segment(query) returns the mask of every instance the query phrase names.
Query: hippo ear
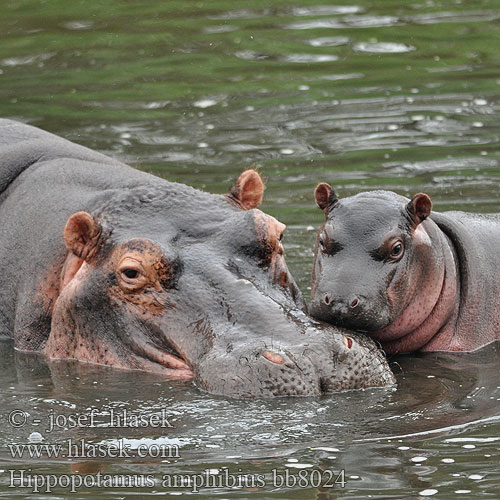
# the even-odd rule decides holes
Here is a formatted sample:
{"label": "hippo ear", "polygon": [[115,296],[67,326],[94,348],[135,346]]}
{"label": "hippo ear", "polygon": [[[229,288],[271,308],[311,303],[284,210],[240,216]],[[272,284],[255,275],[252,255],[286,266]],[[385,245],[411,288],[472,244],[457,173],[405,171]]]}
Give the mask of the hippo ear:
{"label": "hippo ear", "polygon": [[259,174],[256,170],[250,169],[243,172],[238,179],[236,183],[232,188],[230,192],[230,196],[238,201],[241,207],[245,210],[256,208],[261,204],[263,196],[264,184]]}
{"label": "hippo ear", "polygon": [[412,220],[414,221],[415,225],[419,224],[423,221],[430,215],[432,208],[432,202],[430,198],[427,194],[423,193],[419,193],[414,195],[410,202],[407,204],[406,208]]}
{"label": "hippo ear", "polygon": [[319,208],[325,212],[326,216],[328,212],[338,200],[338,198],[335,192],[331,186],[327,183],[321,183],[316,186],[314,194],[316,202]]}
{"label": "hippo ear", "polygon": [[67,221],[64,232],[64,237],[67,248],[77,256],[86,260],[93,256],[97,249],[97,245],[101,231],[101,227],[91,215],[86,212],[81,211],[74,214]]}

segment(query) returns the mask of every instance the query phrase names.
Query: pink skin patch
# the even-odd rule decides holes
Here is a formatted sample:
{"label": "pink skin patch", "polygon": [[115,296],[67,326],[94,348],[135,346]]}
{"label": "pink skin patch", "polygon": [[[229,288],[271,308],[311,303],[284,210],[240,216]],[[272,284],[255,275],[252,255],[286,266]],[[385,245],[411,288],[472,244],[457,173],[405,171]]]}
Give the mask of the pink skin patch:
{"label": "pink skin patch", "polygon": [[194,373],[188,364],[183,359],[171,354],[160,350],[152,345],[145,343],[141,343],[140,346],[144,352],[140,353],[148,359],[161,365],[167,368],[168,374],[184,380],[190,380],[194,377]]}
{"label": "pink skin patch", "polygon": [[[194,372],[185,360],[138,339],[135,347],[139,356],[139,365],[132,367],[113,355],[112,345],[106,349],[103,343],[101,351],[106,352],[106,357],[96,361],[95,344],[90,351],[84,343],[78,342],[73,345],[61,338],[54,340],[52,335],[46,345],[45,352],[50,358],[73,358],[82,361],[109,365],[124,369],[141,369],[162,374],[168,377],[188,381],[194,379]],[[67,257],[60,276],[60,293],[75,293],[79,285],[87,279],[90,266],[82,259],[70,252]],[[77,332],[72,332],[74,339]],[[63,344],[66,349],[61,349]],[[63,327],[63,335],[65,334]]]}
{"label": "pink skin patch", "polygon": [[351,349],[352,347],[353,342],[351,338],[343,336],[343,339],[344,343],[348,349]]}
{"label": "pink skin patch", "polygon": [[[421,349],[437,335],[450,318],[456,306],[457,284],[456,266],[453,254],[449,246],[445,244],[442,255],[434,253],[428,261],[422,264],[423,272],[414,282],[409,294],[410,300],[399,316],[389,326],[372,334],[373,338],[382,342],[384,350],[388,353],[412,352]],[[414,232],[414,240],[416,245],[431,245],[430,239],[424,228],[420,224]],[[397,297],[394,291],[388,289],[388,297],[392,304],[396,302]]]}
{"label": "pink skin patch", "polygon": [[281,365],[286,363],[282,356],[276,353],[269,351],[264,351],[263,353],[262,351],[262,356],[266,358],[269,361],[273,363]]}
{"label": "pink skin patch", "polygon": [[60,290],[69,284],[69,283],[75,276],[85,261],[70,252],[67,257],[63,266],[62,273],[61,271]]}

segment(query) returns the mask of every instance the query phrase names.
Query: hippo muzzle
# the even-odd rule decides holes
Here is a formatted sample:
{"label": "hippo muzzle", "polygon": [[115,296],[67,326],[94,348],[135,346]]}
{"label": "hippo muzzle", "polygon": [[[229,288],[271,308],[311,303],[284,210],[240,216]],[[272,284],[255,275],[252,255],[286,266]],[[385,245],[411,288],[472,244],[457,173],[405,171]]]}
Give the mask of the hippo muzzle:
{"label": "hippo muzzle", "polygon": [[199,388],[211,393],[243,398],[293,396],[315,396],[347,390],[390,385],[396,382],[383,354],[372,342],[361,336],[342,330],[318,324],[314,327],[312,323],[303,334],[283,345],[268,339],[245,345],[229,352],[225,351],[223,344],[219,344],[201,359],[196,370],[195,383]]}

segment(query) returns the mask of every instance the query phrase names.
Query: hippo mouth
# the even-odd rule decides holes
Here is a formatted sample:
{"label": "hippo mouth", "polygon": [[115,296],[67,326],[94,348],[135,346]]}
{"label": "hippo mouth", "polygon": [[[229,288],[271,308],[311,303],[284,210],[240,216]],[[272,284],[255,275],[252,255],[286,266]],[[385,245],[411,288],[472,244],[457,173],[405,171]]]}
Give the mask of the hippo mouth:
{"label": "hippo mouth", "polygon": [[134,350],[142,358],[153,364],[156,369],[154,370],[170,378],[191,381],[194,377],[194,372],[190,365],[178,350],[172,344],[161,346],[150,340],[137,343]]}

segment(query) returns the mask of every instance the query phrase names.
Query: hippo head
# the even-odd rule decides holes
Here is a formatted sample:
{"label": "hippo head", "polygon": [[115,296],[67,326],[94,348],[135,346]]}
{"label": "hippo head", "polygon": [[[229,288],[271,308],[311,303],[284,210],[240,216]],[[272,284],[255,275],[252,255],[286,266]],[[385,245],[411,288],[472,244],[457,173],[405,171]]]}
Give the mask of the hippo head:
{"label": "hippo head", "polygon": [[426,218],[431,214],[432,202],[425,193],[416,194],[411,200],[387,191],[375,191],[362,193],[348,198],[339,199],[329,184],[323,183],[317,186],[315,193],[316,202],[325,214],[325,222],[318,232],[313,270],[310,312],[313,317],[365,333],[382,342],[403,337],[421,325],[427,319],[441,292],[443,282],[442,249],[437,247],[435,235],[436,225]]}
{"label": "hippo head", "polygon": [[99,195],[92,214],[79,211],[67,220],[64,235],[68,253],[61,277],[61,291],[53,309],[51,332],[44,352],[51,358],[70,358],[128,369],[147,370],[179,379],[194,380],[198,387],[212,393],[240,397],[318,394],[346,389],[391,384],[394,379],[381,352],[368,340],[309,319],[304,312],[303,298],[287,268],[282,241],[285,225],[257,209],[261,201],[264,187],[258,172],[250,170],[243,173],[228,195],[213,195],[182,185],[153,178],[150,184],[132,186],[124,192],[112,190]]}
{"label": "hippo head", "polygon": [[325,222],[318,232],[313,270],[311,313],[316,318],[369,334],[378,340],[387,340],[382,332],[390,325],[395,332],[387,338],[404,335],[421,324],[429,313],[427,305],[433,306],[441,290],[442,280],[440,276],[439,251],[431,241],[434,228],[432,221],[426,219],[431,213],[431,200],[426,194],[418,193],[410,200],[391,192],[381,191],[366,192],[340,200],[329,184],[323,183],[317,186],[315,193],[316,202],[325,214]]}

